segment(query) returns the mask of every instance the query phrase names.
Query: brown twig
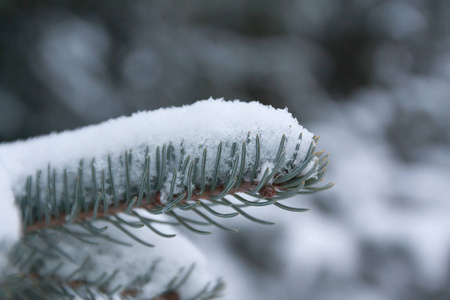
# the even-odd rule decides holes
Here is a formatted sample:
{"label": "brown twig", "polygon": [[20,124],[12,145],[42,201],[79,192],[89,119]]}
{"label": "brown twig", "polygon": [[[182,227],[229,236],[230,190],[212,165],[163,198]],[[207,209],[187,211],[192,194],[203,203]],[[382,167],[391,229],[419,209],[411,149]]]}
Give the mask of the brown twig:
{"label": "brown twig", "polygon": [[[62,213],[58,219],[54,218],[50,219],[47,224],[45,219],[26,227],[26,233],[30,233],[37,230],[60,226],[67,223],[68,214]],[[103,209],[99,209],[97,213],[97,218],[100,219],[107,217],[109,215],[113,215],[118,213],[125,212],[129,204],[125,201],[120,201],[120,204],[115,208],[114,204],[110,204],[106,213],[105,213]],[[149,200],[145,197],[143,197],[142,202],[140,206],[134,206],[133,209],[139,208],[152,210],[151,209],[164,206],[161,201],[161,194],[157,193],[153,198]],[[195,201],[202,199],[208,199],[213,196],[220,194],[224,187],[213,190],[206,191],[201,195],[197,194],[201,191],[198,189],[194,190],[190,200]],[[249,192],[257,183],[243,182],[239,188],[231,189],[228,195],[232,195],[238,193]],[[259,194],[267,198],[272,198],[275,194],[275,189],[279,187],[275,185],[266,185],[261,190]],[[93,218],[94,214],[93,208],[86,212],[80,211],[74,222],[75,223]],[[181,203],[185,203],[184,199]]]}
{"label": "brown twig", "polygon": [[[58,284],[63,284],[69,287],[73,290],[84,287],[88,288],[92,283],[82,279],[78,279],[67,282],[60,281],[62,280],[56,276],[50,276],[44,277],[36,273],[30,273],[23,276],[30,279],[33,283],[37,283],[45,279],[50,279]],[[171,291],[157,296],[154,300],[179,300],[179,294],[175,291]],[[142,292],[136,289],[128,288],[130,289],[125,289],[120,292],[120,295],[123,297],[127,296],[136,297]],[[103,288],[96,286],[96,288],[105,293],[108,291]]]}
{"label": "brown twig", "polygon": [[157,297],[153,299],[155,300],[179,300],[180,298],[178,293],[176,292],[169,292],[171,293],[166,293]]}

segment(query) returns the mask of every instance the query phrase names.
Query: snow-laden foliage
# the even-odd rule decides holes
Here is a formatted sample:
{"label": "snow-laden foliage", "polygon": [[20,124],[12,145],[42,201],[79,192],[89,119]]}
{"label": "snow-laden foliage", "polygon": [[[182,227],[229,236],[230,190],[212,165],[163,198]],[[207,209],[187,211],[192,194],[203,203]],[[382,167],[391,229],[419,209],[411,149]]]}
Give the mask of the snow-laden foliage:
{"label": "snow-laden foliage", "polygon": [[[227,231],[237,231],[218,222],[217,218],[227,219],[240,215],[256,223],[269,225],[274,223],[257,218],[245,211],[250,207],[269,206],[302,213],[308,209],[283,205],[280,201],[298,194],[310,194],[330,188],[332,184],[318,185],[325,175],[328,156],[316,151],[318,137],[303,128],[287,110],[276,109],[254,102],[248,103],[210,99],[188,106],[138,113],[84,128],[0,145],[0,167],[5,176],[3,194],[11,196],[0,202],[2,208],[20,210],[23,236],[10,255],[10,261],[0,293],[13,299],[23,294],[29,297],[34,294],[66,296],[75,293],[89,298],[93,295],[109,294],[132,298],[153,297],[175,293],[188,299],[197,293],[197,299],[208,299],[219,295],[223,285],[222,281],[208,282],[204,265],[197,251],[187,243],[159,242],[176,235],[165,231],[172,225],[181,225],[195,233],[211,234],[198,226],[213,225]],[[5,229],[0,239],[10,238]],[[22,282],[13,277],[15,273],[27,282]],[[149,231],[160,237],[152,239]],[[183,256],[176,255],[183,248]]]}
{"label": "snow-laden foliage", "polygon": [[[56,172],[55,184],[59,193],[64,188],[63,175],[66,171],[69,184],[81,173],[88,173],[95,169],[95,175],[84,176],[80,180],[80,185],[86,186],[92,183],[92,176],[100,180],[102,170],[107,174],[110,168],[117,187],[115,191],[120,198],[124,195],[126,178],[124,154],[128,150],[129,160],[129,181],[138,183],[145,168],[146,158],[150,160],[150,181],[157,172],[157,154],[161,155],[164,147],[171,161],[182,162],[188,157],[192,159],[201,158],[207,148],[205,174],[207,178],[217,177],[217,184],[223,184],[226,178],[230,159],[234,154],[242,151],[242,144],[246,143],[247,148],[244,169],[252,169],[256,153],[255,147],[257,135],[262,146],[260,160],[272,168],[283,134],[286,138],[285,149],[287,157],[280,169],[286,169],[291,157],[297,156],[291,167],[298,167],[306,156],[311,143],[315,145],[312,134],[299,125],[296,119],[286,110],[277,110],[257,103],[229,102],[221,100],[206,100],[190,106],[135,113],[130,117],[123,117],[73,131],[64,132],[3,145],[0,149],[0,164],[10,178],[16,197],[25,197],[27,176],[34,175],[40,170],[42,174],[39,183],[40,199],[44,202],[47,185],[45,175],[48,168]],[[222,142],[221,158],[218,168],[218,174],[214,176],[216,151]],[[168,195],[170,185],[163,182],[161,191]],[[196,186],[200,186],[200,176],[193,179]],[[304,169],[303,174],[307,173],[314,163]],[[175,169],[180,172],[180,165],[175,165],[171,172]],[[245,174],[244,180],[249,180],[251,174]],[[108,155],[112,165],[108,166]],[[300,144],[299,137],[302,132],[302,139]],[[301,149],[295,149],[298,143]],[[33,181],[31,189],[35,189]]]}

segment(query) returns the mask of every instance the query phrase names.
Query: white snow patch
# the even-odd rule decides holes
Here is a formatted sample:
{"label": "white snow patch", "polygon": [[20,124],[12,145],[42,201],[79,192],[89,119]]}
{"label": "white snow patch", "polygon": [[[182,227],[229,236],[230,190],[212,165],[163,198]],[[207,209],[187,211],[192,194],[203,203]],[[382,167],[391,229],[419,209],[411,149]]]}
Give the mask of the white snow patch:
{"label": "white snow patch", "polygon": [[[247,144],[246,167],[250,168],[255,159],[256,135],[259,135],[261,150],[261,163],[274,161],[282,136],[286,137],[286,162],[292,157],[299,140],[299,135],[302,131],[302,140],[295,164],[299,165],[305,157],[313,136],[313,134],[304,129],[286,109],[278,109],[255,102],[250,103],[209,99],[188,106],[164,108],[153,111],[135,113],[129,117],[122,117],[71,131],[67,131],[16,142],[0,144],[0,161],[10,178],[16,197],[24,196],[27,176],[36,174],[38,170],[43,171],[43,179],[49,165],[56,170],[56,185],[58,194],[62,192],[63,180],[62,174],[65,169],[69,179],[77,176],[80,161],[83,160],[84,172],[90,172],[92,159],[95,158],[96,176],[99,181],[101,169],[108,173],[107,156],[111,156],[112,166],[117,193],[124,193],[125,180],[124,153],[133,154],[130,166],[130,182],[140,182],[147,149],[151,159],[150,169],[151,177],[156,175],[156,151],[158,147],[173,145],[173,154],[176,160],[180,160],[183,149],[185,159],[189,154],[192,159],[201,157],[203,149],[207,149],[206,177],[211,178],[213,173],[215,156],[219,142],[223,143],[222,157],[218,177],[219,182],[225,180],[229,169],[232,145],[236,143],[236,153],[240,153],[244,140]],[[83,176],[83,186],[92,186],[91,176]],[[170,184],[166,184],[162,190],[169,194]],[[45,194],[46,185],[39,189]],[[39,184],[46,184],[45,180],[41,179]],[[43,193],[40,199],[46,199]]]}

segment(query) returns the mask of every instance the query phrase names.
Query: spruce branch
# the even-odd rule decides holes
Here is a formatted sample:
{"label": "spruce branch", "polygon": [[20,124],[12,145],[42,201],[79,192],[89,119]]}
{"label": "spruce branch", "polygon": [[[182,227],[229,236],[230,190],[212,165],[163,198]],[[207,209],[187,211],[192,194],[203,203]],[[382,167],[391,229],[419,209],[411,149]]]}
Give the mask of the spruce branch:
{"label": "spruce branch", "polygon": [[[18,271],[15,278],[0,279],[0,293],[11,295],[11,286],[22,285],[18,291],[29,297],[40,295],[42,289],[63,297],[81,293],[88,300],[94,293],[119,295],[124,299],[140,299],[143,288],[151,279],[139,275],[127,286],[110,286],[100,279],[92,281],[77,276],[89,262],[75,257],[67,244],[60,242],[66,238],[75,244],[82,243],[88,251],[106,243],[120,247],[137,245],[155,247],[150,237],[137,234],[137,229],[144,227],[159,237],[174,238],[175,234],[163,231],[163,226],[179,226],[198,234],[212,234],[203,227],[212,226],[230,232],[238,231],[222,224],[219,220],[241,216],[253,222],[264,225],[275,224],[252,215],[247,208],[269,206],[292,212],[306,212],[307,208],[284,205],[283,200],[299,195],[310,194],[332,188],[333,183],[321,185],[329,162],[328,155],[316,150],[319,138],[305,129],[285,110],[278,110],[255,103],[226,102],[209,100],[186,107],[138,114],[78,130],[0,146],[0,179],[5,177],[2,188],[18,204],[22,226],[22,236],[11,256],[11,263]],[[192,272],[192,268],[180,269],[179,276],[170,281],[164,293],[151,296],[157,299],[179,299],[178,289],[185,284]],[[67,264],[80,266],[69,276],[39,271],[39,262],[63,261]],[[220,280],[214,284],[207,284],[193,299],[211,299],[217,297],[224,287]],[[115,274],[109,270],[104,276]]]}
{"label": "spruce branch", "polygon": [[[246,141],[242,143],[241,152],[237,152],[235,144],[230,152],[236,152],[229,162],[225,181],[218,185],[217,178],[223,142],[219,143],[214,162],[213,178],[208,178],[206,174],[207,161],[206,156],[206,147],[194,169],[195,160],[186,159],[178,161],[170,159],[169,147],[165,145],[156,148],[157,169],[154,175],[149,171],[150,157],[146,151],[147,156],[139,159],[144,161],[145,170],[139,179],[133,181],[129,176],[131,160],[128,150],[123,153],[125,186],[124,198],[117,199],[113,179],[107,187],[104,168],[100,172],[102,180],[100,186],[97,185],[95,163],[93,158],[91,168],[84,170],[81,160],[75,178],[70,178],[65,170],[62,174],[63,190],[61,199],[56,198],[56,172],[48,166],[45,202],[41,201],[41,192],[40,179],[42,171],[37,171],[34,178],[29,176],[26,182],[25,193],[21,205],[23,213],[23,226],[25,234],[42,234],[49,231],[64,232],[78,236],[71,229],[75,224],[84,229],[88,226],[95,229],[94,221],[103,221],[124,231],[132,238],[143,244],[152,247],[153,245],[136,238],[126,227],[151,227],[154,221],[145,216],[165,214],[173,217],[175,223],[181,225],[194,232],[204,234],[210,233],[200,230],[194,229],[188,220],[179,217],[176,210],[192,212],[206,223],[228,231],[235,231],[216,222],[213,217],[226,218],[241,215],[252,221],[264,224],[270,224],[244,212],[244,207],[271,205],[290,211],[304,212],[308,209],[289,207],[278,202],[297,194],[318,192],[332,187],[332,183],[319,187],[314,185],[323,179],[328,161],[326,156],[322,157],[323,152],[315,153],[316,141],[311,141],[306,156],[300,164],[295,168],[285,163],[285,149],[286,137],[282,136],[277,153],[273,161],[273,168],[267,167],[261,177],[257,179],[258,161],[262,155],[258,134],[255,138],[256,143],[254,159],[250,168],[245,168]],[[230,207],[235,213],[222,214],[214,209],[219,206]],[[91,186],[81,179],[83,175],[92,178]],[[120,215],[126,215],[135,219],[132,223],[123,219]],[[108,169],[111,170],[111,158],[108,154],[107,159]],[[235,198],[240,204],[230,202],[229,197]],[[194,189],[196,180],[193,174],[197,174],[198,187]],[[93,230],[98,235],[103,234],[104,230]],[[182,169],[179,173],[174,167],[182,165]],[[72,188],[67,184],[68,180],[74,182]],[[110,178],[118,177],[111,171]],[[161,199],[166,192],[166,199]],[[303,142],[300,135],[299,143]],[[168,187],[164,193],[163,187]],[[293,157],[299,153],[295,152]]]}
{"label": "spruce branch", "polygon": [[[52,270],[44,274],[31,271],[7,276],[5,280],[0,283],[0,299],[10,300],[21,299],[34,299],[34,300],[54,298],[55,299],[72,299],[77,296],[83,299],[94,300],[101,296],[109,298],[116,293],[122,299],[142,299],[141,290],[142,286],[151,282],[153,274],[158,271],[157,266],[158,261],[153,265],[147,274],[143,277],[139,276],[133,279],[133,284],[126,286],[118,285],[112,286],[111,283],[120,271],[118,270],[113,271],[109,274],[105,272],[98,277],[91,280],[77,276],[88,268],[90,258],[87,258],[79,267],[67,276],[62,277],[58,274],[58,270],[62,268],[62,263]],[[165,291],[152,298],[152,300],[170,300],[181,299],[179,291],[187,281],[196,265],[192,264],[186,271],[184,267],[179,270],[177,275],[167,282]],[[224,284],[222,280],[218,280],[212,284],[209,281],[191,300],[205,300],[217,298],[221,296],[224,288]]]}

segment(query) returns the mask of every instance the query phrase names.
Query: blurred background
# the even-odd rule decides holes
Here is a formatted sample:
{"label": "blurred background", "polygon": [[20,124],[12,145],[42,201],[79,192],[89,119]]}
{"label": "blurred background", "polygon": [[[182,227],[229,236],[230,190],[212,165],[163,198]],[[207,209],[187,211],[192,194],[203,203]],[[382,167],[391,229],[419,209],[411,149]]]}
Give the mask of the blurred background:
{"label": "blurred background", "polygon": [[137,111],[191,103],[198,99],[216,98],[254,100],[280,108],[287,107],[302,125],[322,137],[318,145],[332,155],[327,179],[336,183],[335,188],[317,195],[293,199],[288,203],[311,208],[310,212],[302,214],[259,209],[253,214],[278,222],[274,227],[262,227],[241,219],[236,226],[241,232],[235,235],[220,232],[208,237],[191,236],[207,256],[212,266],[228,283],[226,299],[319,299],[374,299],[450,299],[450,200],[448,194],[450,179],[450,2],[446,0],[357,0],[327,0],[153,1],[1,0],[0,5],[0,143],[82,126]]}

